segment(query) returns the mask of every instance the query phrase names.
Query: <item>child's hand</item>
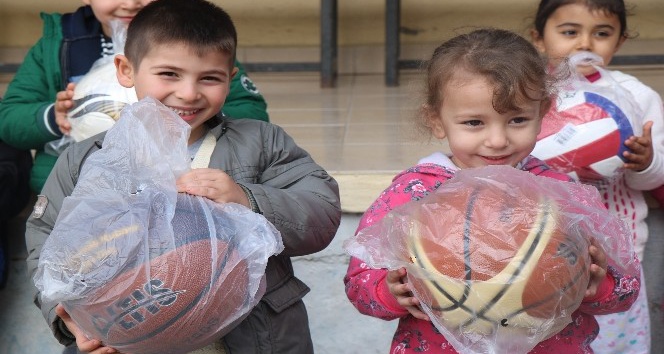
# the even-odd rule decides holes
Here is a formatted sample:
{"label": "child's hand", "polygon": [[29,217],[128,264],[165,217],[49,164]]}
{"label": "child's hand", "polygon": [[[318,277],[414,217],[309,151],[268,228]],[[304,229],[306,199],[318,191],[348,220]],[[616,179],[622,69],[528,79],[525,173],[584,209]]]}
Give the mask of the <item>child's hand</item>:
{"label": "child's hand", "polygon": [[652,143],[651,132],[653,121],[649,121],[644,124],[643,131],[643,136],[640,137],[632,136],[625,141],[625,145],[632,151],[624,151],[623,156],[629,161],[624,164],[624,168],[638,171],[642,171],[648,168],[652,162],[654,153]]}
{"label": "child's hand", "polygon": [[54,106],[56,123],[63,134],[69,135],[71,129],[71,125],[67,117],[67,112],[74,106],[73,100],[75,83],[69,83],[66,87],[64,91],[61,91],[56,94],[56,100]]}
{"label": "child's hand", "polygon": [[595,296],[599,287],[599,286],[606,276],[608,264],[605,252],[597,240],[591,237],[589,249],[589,253],[591,258],[590,273],[590,280],[584,297],[591,298]]}
{"label": "child's hand", "polygon": [[97,354],[118,353],[115,349],[103,346],[100,340],[94,339],[88,339],[86,335],[83,332],[74,322],[61,304],[58,304],[55,309],[55,313],[60,317],[69,330],[75,337],[77,346],[79,351],[87,353]]}
{"label": "child's hand", "polygon": [[180,177],[176,182],[178,192],[184,192],[193,195],[202,196],[212,200],[218,203],[232,202],[244,205],[250,208],[250,203],[243,189],[227,174],[223,171],[217,169],[205,168],[191,170]]}
{"label": "child's hand", "polygon": [[388,271],[386,278],[387,285],[390,292],[396,299],[399,304],[408,310],[411,315],[417,319],[429,321],[429,317],[419,307],[420,301],[413,296],[406,281],[405,283],[406,271],[405,267],[396,270]]}

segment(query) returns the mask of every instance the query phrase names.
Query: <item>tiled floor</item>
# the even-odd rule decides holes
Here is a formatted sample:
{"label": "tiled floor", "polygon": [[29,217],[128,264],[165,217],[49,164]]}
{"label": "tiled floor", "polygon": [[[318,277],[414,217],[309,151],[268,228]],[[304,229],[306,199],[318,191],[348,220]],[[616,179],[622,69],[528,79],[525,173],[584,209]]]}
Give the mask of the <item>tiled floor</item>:
{"label": "tiled floor", "polygon": [[374,196],[388,184],[395,171],[405,169],[420,157],[445,147],[440,142],[432,143],[416,135],[412,121],[415,117],[419,103],[420,76],[412,73],[402,75],[400,87],[385,87],[383,75],[340,76],[336,88],[320,89],[318,75],[314,73],[302,74],[275,74],[261,73],[253,77],[266,99],[272,122],[282,126],[303,147],[312,154],[315,160],[334,175],[342,186],[342,203],[345,211],[360,212],[366,209]]}
{"label": "tiled floor", "polygon": [[[318,73],[255,73],[251,76],[268,101],[271,121],[283,127],[300,145],[310,152],[316,161],[333,174],[340,183],[344,208],[348,212],[361,212],[388,182],[395,172],[414,164],[418,158],[437,150],[445,149],[445,144],[438,142],[429,143],[414,133],[412,123],[420,103],[421,76],[412,72],[402,72],[400,87],[385,87],[382,75],[340,76],[336,88],[320,89]],[[22,237],[20,221],[16,221],[10,241],[12,245],[10,281],[6,289],[0,292],[0,353],[22,354],[43,353],[59,353],[62,348],[53,339],[40,314],[31,302],[29,280],[25,274],[25,248]],[[627,72],[635,75],[664,96],[664,69],[630,68]],[[332,284],[339,285],[344,269],[335,269],[339,274]],[[6,83],[0,83],[0,96],[4,91]],[[318,302],[313,291],[308,298]],[[335,254],[336,259],[344,259],[342,255]],[[329,303],[329,299],[322,299],[321,303]],[[312,273],[311,278],[321,277]],[[319,289],[323,294],[328,290]],[[329,341],[336,342],[332,336]]]}
{"label": "tiled floor", "polygon": [[254,78],[267,99],[272,121],[283,127],[327,169],[332,172],[353,171],[392,171],[412,163],[414,156],[431,151],[433,147],[422,144],[413,134],[411,121],[417,113],[418,102],[417,91],[420,81],[417,75],[404,75],[403,84],[398,87],[384,87],[382,76],[373,75],[363,76],[340,76],[338,87],[331,89],[321,89],[316,74],[276,75],[261,74]]}
{"label": "tiled floor", "polygon": [[[320,89],[317,74],[276,74],[264,73],[251,75],[266,98],[272,122],[283,127],[328,170],[334,173],[346,173],[350,171],[360,173],[392,172],[410,166],[418,157],[435,150],[444,148],[444,144],[437,142],[429,144],[412,131],[412,121],[417,113],[417,108],[421,103],[421,87],[423,83],[420,75],[410,72],[401,74],[402,84],[398,87],[385,87],[381,75],[340,76],[338,87],[331,89]],[[662,69],[632,68],[624,72],[634,75],[664,95],[664,73]]]}
{"label": "tiled floor", "polygon": [[[401,74],[399,87],[385,87],[383,75],[340,76],[336,89],[323,89],[319,88],[319,79],[316,73],[263,73],[251,75],[266,98],[272,122],[284,127],[319,163],[336,177],[342,187],[342,205],[346,211],[363,212],[372,200],[389,182],[394,173],[410,166],[419,158],[437,150],[446,149],[446,143],[437,141],[429,142],[414,131],[412,122],[421,103],[422,76],[412,71],[406,71]],[[619,69],[637,77],[664,96],[664,67],[624,67]]]}

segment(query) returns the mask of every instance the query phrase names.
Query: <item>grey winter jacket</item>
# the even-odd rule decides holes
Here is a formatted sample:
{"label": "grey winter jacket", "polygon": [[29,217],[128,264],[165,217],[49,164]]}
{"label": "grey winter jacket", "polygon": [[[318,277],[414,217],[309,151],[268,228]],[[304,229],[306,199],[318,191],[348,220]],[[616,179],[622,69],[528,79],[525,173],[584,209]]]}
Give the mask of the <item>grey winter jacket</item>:
{"label": "grey winter jacket", "polygon": [[[266,271],[268,288],[262,300],[242,323],[223,338],[228,354],[277,353],[313,353],[306,311],[301,300],[310,289],[294,275],[290,257],[310,254],[323,250],[332,240],[340,223],[341,213],[338,186],[335,180],[302,149],[279,126],[255,120],[224,120],[218,117],[208,122],[215,126],[211,130],[218,139],[208,167],[222,169],[246,189],[255,201],[254,210],[263,214],[281,233],[285,248],[281,255],[270,257]],[[54,226],[64,198],[71,194],[78,179],[82,164],[89,155],[102,147],[104,137],[104,133],[72,146],[60,156],[41,193],[49,201],[42,216],[33,213],[27,222],[26,237],[29,276],[33,276],[37,268],[41,249]],[[39,293],[36,293],[35,300],[58,340],[65,345],[73,344],[73,339],[54,312],[55,304],[41,304]]]}

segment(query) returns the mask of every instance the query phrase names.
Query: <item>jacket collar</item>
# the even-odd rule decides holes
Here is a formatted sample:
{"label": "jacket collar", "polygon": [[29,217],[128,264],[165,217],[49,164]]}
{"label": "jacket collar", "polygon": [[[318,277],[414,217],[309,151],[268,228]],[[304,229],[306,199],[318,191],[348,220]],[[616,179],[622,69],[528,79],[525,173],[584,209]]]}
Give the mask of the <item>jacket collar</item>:
{"label": "jacket collar", "polygon": [[93,37],[97,38],[102,34],[101,24],[94,15],[90,6],[82,6],[72,13],[63,14],[61,20],[63,35],[64,39],[68,40],[72,40],[89,37]]}

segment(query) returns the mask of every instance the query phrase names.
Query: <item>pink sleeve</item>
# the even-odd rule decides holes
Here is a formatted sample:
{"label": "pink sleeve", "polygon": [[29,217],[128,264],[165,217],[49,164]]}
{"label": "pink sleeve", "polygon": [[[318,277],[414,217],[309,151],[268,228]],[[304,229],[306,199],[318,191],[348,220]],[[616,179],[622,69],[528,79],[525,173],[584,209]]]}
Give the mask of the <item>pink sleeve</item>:
{"label": "pink sleeve", "polygon": [[585,298],[584,297],[583,302],[592,303],[601,301],[610,297],[612,294],[615,283],[614,278],[607,272],[604,280],[599,286],[595,295],[591,297]]}
{"label": "pink sleeve", "polygon": [[526,161],[522,167],[523,170],[534,174],[539,176],[543,176],[563,181],[571,182],[575,181],[568,175],[554,170],[549,166],[541,160],[530,155],[525,161]]}
{"label": "pink sleeve", "polygon": [[625,276],[621,275],[614,267],[609,266],[607,272],[607,279],[601,284],[597,294],[592,298],[584,300],[579,308],[580,311],[594,315],[601,315],[626,311],[630,308],[637,298],[640,290],[640,277]]}
{"label": "pink sleeve", "polygon": [[[409,313],[405,308],[398,304],[395,298],[390,294],[385,280],[387,273],[387,269],[373,269],[361,260],[351,256],[348,269],[344,280],[346,293],[349,300],[361,313],[386,320],[390,320],[408,315]],[[359,226],[358,231],[381,220],[385,215],[395,207],[426,195],[430,191],[436,188],[440,183],[441,178],[432,175],[415,173],[405,173],[396,177],[391,186],[387,188],[364,214]]]}
{"label": "pink sleeve", "polygon": [[370,268],[362,261],[354,257],[351,257],[347,273],[344,279],[347,297],[360,313],[386,320],[390,320],[405,316],[409,313],[405,308],[399,305],[394,297],[389,292],[385,278],[387,274],[387,269],[374,269]]}

